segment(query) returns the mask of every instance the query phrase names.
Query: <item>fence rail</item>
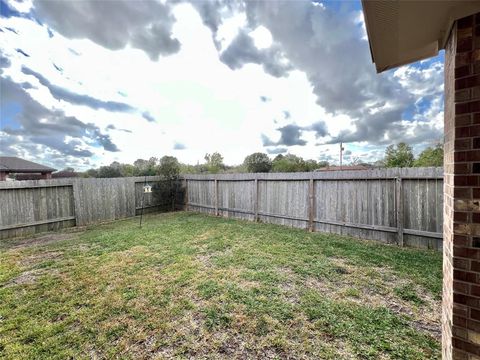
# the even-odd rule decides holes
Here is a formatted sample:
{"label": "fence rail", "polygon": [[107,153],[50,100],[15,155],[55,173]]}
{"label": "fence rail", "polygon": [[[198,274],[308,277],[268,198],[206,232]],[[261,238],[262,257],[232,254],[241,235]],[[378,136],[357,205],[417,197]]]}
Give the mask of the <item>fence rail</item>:
{"label": "fence rail", "polygon": [[188,175],[184,177],[187,191],[186,198],[186,209],[222,216],[287,225],[309,230],[342,234],[406,246],[422,247],[442,249],[443,201],[443,168],[404,168],[360,171],[348,171],[301,173],[222,174],[216,175]]}

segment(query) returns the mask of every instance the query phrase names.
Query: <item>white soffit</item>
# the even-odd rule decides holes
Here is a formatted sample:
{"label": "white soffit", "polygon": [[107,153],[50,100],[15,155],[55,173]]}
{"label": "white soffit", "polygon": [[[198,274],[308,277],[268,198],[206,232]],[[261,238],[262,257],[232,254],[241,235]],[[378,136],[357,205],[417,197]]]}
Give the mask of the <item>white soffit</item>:
{"label": "white soffit", "polygon": [[379,73],[389,69],[437,55],[439,50],[443,49],[454,21],[469,15],[480,13],[480,0],[459,1],[447,0],[442,1],[436,0],[411,1],[407,0],[362,0],[363,9],[372,58]]}

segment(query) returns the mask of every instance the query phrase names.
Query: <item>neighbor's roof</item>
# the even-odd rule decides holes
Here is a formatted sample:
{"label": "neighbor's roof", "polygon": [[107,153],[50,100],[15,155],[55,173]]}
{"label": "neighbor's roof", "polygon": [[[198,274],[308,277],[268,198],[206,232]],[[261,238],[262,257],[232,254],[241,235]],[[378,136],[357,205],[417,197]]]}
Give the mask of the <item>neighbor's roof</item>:
{"label": "neighbor's roof", "polygon": [[362,0],[363,10],[372,58],[378,73],[382,71],[437,55],[439,50],[444,48],[453,24],[455,20],[480,12],[480,0],[457,1],[451,0],[412,1],[402,0]]}
{"label": "neighbor's roof", "polygon": [[315,171],[319,172],[324,171],[342,171],[361,170],[368,170],[373,168],[373,166],[359,165],[345,165],[339,166],[333,165],[335,166],[329,166],[320,168],[315,170]]}
{"label": "neighbor's roof", "polygon": [[39,164],[29,161],[16,157],[6,157],[0,156],[0,171],[17,172],[29,173],[44,172],[51,172],[57,170],[52,168]]}

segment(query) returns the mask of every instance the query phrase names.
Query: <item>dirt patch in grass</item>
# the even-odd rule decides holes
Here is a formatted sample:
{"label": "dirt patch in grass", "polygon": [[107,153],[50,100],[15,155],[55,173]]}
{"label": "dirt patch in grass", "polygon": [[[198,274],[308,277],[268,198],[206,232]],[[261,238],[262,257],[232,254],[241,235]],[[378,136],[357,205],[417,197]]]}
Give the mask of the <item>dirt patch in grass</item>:
{"label": "dirt patch in grass", "polygon": [[34,246],[40,246],[55,243],[61,241],[67,240],[71,240],[78,237],[78,233],[48,233],[48,234],[36,237],[21,239],[13,242],[10,248],[13,249],[28,248]]}
{"label": "dirt patch in grass", "polygon": [[45,261],[54,260],[61,258],[63,254],[63,252],[57,251],[48,251],[44,252],[36,253],[34,254],[26,257],[20,260],[19,264],[23,267],[28,267],[39,264],[40,263]]}
{"label": "dirt patch in grass", "polygon": [[204,241],[208,239],[217,232],[213,231],[214,230],[208,230],[196,237],[195,236],[195,240],[200,241]]}
{"label": "dirt patch in grass", "polygon": [[197,246],[197,248],[200,252],[199,253],[196,257],[197,261],[205,267],[210,268],[214,266],[212,261],[216,258],[224,256],[230,256],[234,253],[233,252],[232,248],[229,248],[223,251],[218,251],[208,252],[207,245],[200,245],[202,246]]}
{"label": "dirt patch in grass", "polygon": [[57,269],[34,269],[23,272],[19,275],[7,282],[3,287],[10,287],[18,285],[31,285],[36,283],[39,277],[46,274],[55,275],[59,273]]}

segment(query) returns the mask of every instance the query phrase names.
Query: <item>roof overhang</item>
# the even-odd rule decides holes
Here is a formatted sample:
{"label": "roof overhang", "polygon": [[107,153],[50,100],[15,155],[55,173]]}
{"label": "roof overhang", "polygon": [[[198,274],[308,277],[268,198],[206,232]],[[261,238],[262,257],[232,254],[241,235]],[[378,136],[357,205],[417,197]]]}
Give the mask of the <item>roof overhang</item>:
{"label": "roof overhang", "polygon": [[372,58],[378,73],[393,68],[437,55],[439,50],[444,49],[448,37],[455,20],[480,12],[480,0],[463,1],[445,0],[441,1],[435,0],[412,1],[406,0],[362,0],[363,10]]}

